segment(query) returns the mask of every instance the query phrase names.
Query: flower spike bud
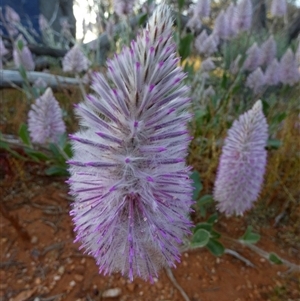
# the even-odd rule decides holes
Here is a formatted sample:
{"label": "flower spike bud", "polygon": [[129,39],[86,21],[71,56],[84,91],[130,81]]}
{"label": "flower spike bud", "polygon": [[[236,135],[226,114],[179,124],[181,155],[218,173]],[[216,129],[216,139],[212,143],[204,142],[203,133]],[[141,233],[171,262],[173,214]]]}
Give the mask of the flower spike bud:
{"label": "flower spike bud", "polygon": [[210,14],[210,0],[198,0],[197,4],[196,2],[194,13],[195,11],[195,15],[201,18],[208,18]]}
{"label": "flower spike bud", "polygon": [[292,86],[300,81],[300,71],[298,70],[297,65],[296,59],[294,54],[290,48],[288,48],[284,55],[282,57],[280,61],[280,68],[279,66],[280,74],[280,79],[282,83],[288,85]]}
{"label": "flower spike bud", "polygon": [[241,0],[237,5],[236,7],[234,19],[233,23],[235,32],[239,33],[244,31],[248,31],[251,27],[252,23],[252,5],[251,0]]}
{"label": "flower spike bud", "polygon": [[233,124],[229,131],[224,143],[220,160],[216,179],[214,187],[214,198],[217,202],[219,211],[223,212],[227,215],[243,215],[244,212],[252,208],[253,204],[257,199],[260,192],[263,181],[267,159],[266,145],[268,137],[268,127],[267,122],[262,110],[262,104],[259,99],[250,110],[239,117]]}
{"label": "flower spike bud", "polygon": [[214,70],[216,67],[211,57],[208,57],[208,58],[202,61],[201,64],[201,70],[204,72],[208,72]]}
{"label": "flower spike bud", "polygon": [[90,63],[81,50],[79,45],[75,45],[67,52],[63,59],[62,63],[63,67],[63,71],[66,72],[81,73],[79,72],[86,71],[89,67]]}
{"label": "flower spike bud", "polygon": [[270,12],[272,16],[283,17],[287,12],[287,4],[286,0],[272,0],[271,6],[271,10]]}
{"label": "flower spike bud", "polygon": [[252,90],[255,95],[259,94],[262,90],[265,84],[266,84],[265,79],[265,77],[260,67],[259,66],[256,70],[249,74],[246,81],[246,86]]}
{"label": "flower spike bud", "polygon": [[92,86],[93,94],[77,106],[76,112],[80,119],[82,127],[80,131],[71,136],[74,152],[74,156],[70,162],[70,190],[75,199],[71,213],[77,235],[76,239],[88,253],[95,258],[100,272],[107,274],[118,272],[132,280],[136,277],[152,280],[163,266],[173,266],[180,257],[180,245],[186,235],[190,233],[189,213],[192,202],[192,186],[189,178],[190,170],[185,163],[190,137],[187,130],[187,123],[192,116],[187,112],[190,101],[188,96],[189,88],[183,82],[185,75],[176,56],[176,46],[172,37],[173,21],[169,7],[163,4],[156,8],[146,27],[132,44],[124,49],[107,62],[107,74],[94,73]]}
{"label": "flower spike bud", "polygon": [[[35,68],[35,63],[33,59],[32,54],[27,45],[27,43],[25,39],[21,36],[19,36],[15,43],[13,50],[13,58],[15,66],[18,68],[21,66],[23,66],[25,70],[29,71],[33,71]],[[23,47],[19,48],[19,42],[22,41],[22,46]]]}
{"label": "flower spike bud", "polygon": [[35,103],[31,105],[31,108],[28,114],[28,128],[32,142],[40,144],[46,144],[52,142],[57,142],[59,138],[66,130],[65,125],[62,118],[62,112],[59,105],[58,101],[55,99],[51,88],[47,88],[44,94],[40,97],[36,99]]}
{"label": "flower spike bud", "polygon": [[276,56],[277,48],[276,43],[272,34],[261,46],[261,64],[267,66],[269,66],[273,60]]}
{"label": "flower spike bud", "polygon": [[225,12],[226,11],[222,10],[217,17],[215,21],[214,30],[213,28],[213,33],[220,38],[225,39],[227,39],[229,36],[229,27],[228,20],[226,17]]}
{"label": "flower spike bud", "polygon": [[278,61],[275,57],[273,60],[268,66],[265,72],[265,83],[268,85],[273,86],[279,84],[280,80],[280,70]]}
{"label": "flower spike bud", "polygon": [[262,57],[261,50],[258,46],[256,42],[246,51],[247,57],[244,63],[243,68],[245,70],[253,71],[254,70],[261,65]]}
{"label": "flower spike bud", "polygon": [[135,5],[135,0],[113,0],[113,4],[114,10],[117,15],[121,17],[124,16],[130,15],[133,11],[134,3]]}

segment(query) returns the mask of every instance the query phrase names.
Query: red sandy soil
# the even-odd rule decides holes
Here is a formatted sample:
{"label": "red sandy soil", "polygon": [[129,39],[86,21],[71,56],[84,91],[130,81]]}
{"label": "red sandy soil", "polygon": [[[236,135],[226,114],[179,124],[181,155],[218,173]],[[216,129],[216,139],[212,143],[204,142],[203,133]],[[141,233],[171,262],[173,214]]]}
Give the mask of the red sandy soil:
{"label": "red sandy soil", "polygon": [[[0,301],[7,301],[97,301],[104,300],[127,301],[180,301],[184,300],[163,269],[153,285],[138,279],[131,283],[126,279],[117,274],[109,277],[99,275],[94,259],[83,254],[73,242],[74,236],[72,222],[68,213],[72,201],[67,192],[67,187],[61,179],[50,179],[43,177],[24,178],[20,178],[13,184],[9,181],[4,181],[1,192],[0,239],[1,243],[0,284]],[[177,268],[172,270],[177,281],[192,301],[244,301],[248,300],[293,301],[300,300],[300,275],[295,273],[286,273],[287,267],[272,264],[246,248],[239,245],[224,241],[226,247],[233,249],[251,261],[256,267],[249,267],[243,262],[230,255],[224,255],[219,258],[214,257],[205,248],[187,252],[182,255],[182,261]],[[278,229],[270,228],[261,230],[262,238],[258,245],[265,250],[275,252],[283,258],[299,264],[299,252],[291,247],[284,247],[276,237]],[[241,236],[246,229],[245,220],[238,218],[227,219],[223,216],[218,223],[217,230],[224,234],[237,238]],[[108,289],[117,289],[117,297],[113,298],[105,297]]]}

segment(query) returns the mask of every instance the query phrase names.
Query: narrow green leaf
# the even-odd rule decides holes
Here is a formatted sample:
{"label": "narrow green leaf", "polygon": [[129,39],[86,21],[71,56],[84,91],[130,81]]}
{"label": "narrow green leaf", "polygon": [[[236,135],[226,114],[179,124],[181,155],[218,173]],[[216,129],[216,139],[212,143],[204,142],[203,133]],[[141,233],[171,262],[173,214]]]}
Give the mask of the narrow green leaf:
{"label": "narrow green leaf", "polygon": [[216,256],[220,256],[224,253],[225,249],[223,245],[218,241],[214,239],[211,238],[206,246],[209,251],[214,255]]}
{"label": "narrow green leaf", "polygon": [[29,156],[34,159],[36,159],[40,161],[45,161],[49,160],[49,157],[45,154],[41,152],[37,151],[36,151],[32,149],[25,148],[25,153]]}
{"label": "narrow green leaf", "polygon": [[213,224],[217,221],[218,215],[219,214],[215,213],[213,214],[208,218],[206,222],[209,224]]}
{"label": "narrow green leaf", "polygon": [[147,14],[146,12],[145,14],[141,15],[140,19],[139,17],[139,22],[138,22],[140,26],[144,25],[146,23],[148,15]]}
{"label": "narrow green leaf", "polygon": [[211,232],[212,228],[212,225],[207,223],[199,223],[194,227],[193,232],[196,233],[199,229],[203,229],[209,232]]}
{"label": "narrow green leaf", "polygon": [[29,134],[27,125],[22,123],[20,126],[18,134],[19,134],[19,136],[25,145],[30,146],[31,146],[31,143]]}
{"label": "narrow green leaf", "polygon": [[269,139],[267,142],[267,148],[270,149],[279,149],[282,144],[282,142],[280,140],[276,139]]}
{"label": "narrow green leaf", "polygon": [[200,175],[198,172],[199,171],[194,171],[191,175],[190,177],[193,181],[194,190],[193,193],[193,200],[197,200],[198,197],[201,190],[202,190],[203,186],[201,182]]}
{"label": "narrow green leaf", "polygon": [[179,48],[179,54],[181,57],[181,59],[182,61],[186,59],[190,54],[191,50],[191,46],[194,36],[191,34],[187,34],[186,36],[180,39]]}
{"label": "narrow green leaf", "polygon": [[59,166],[53,166],[49,168],[45,171],[46,175],[53,176],[67,176],[69,175],[68,171],[64,168]]}
{"label": "narrow green leaf", "polygon": [[278,265],[283,263],[281,259],[274,253],[270,253],[269,256],[269,261],[274,262],[272,263],[278,264]]}
{"label": "narrow green leaf", "polygon": [[198,229],[195,233],[192,238],[191,243],[193,247],[202,247],[206,246],[209,241],[210,237],[210,233],[207,231],[203,229]]}
{"label": "narrow green leaf", "polygon": [[246,231],[242,237],[239,239],[244,243],[249,244],[253,244],[257,243],[260,239],[260,235],[252,232],[253,228],[252,226],[248,226],[247,230]]}
{"label": "narrow green leaf", "polygon": [[184,6],[185,0],[178,0],[178,6],[179,10],[182,10],[183,6]]}

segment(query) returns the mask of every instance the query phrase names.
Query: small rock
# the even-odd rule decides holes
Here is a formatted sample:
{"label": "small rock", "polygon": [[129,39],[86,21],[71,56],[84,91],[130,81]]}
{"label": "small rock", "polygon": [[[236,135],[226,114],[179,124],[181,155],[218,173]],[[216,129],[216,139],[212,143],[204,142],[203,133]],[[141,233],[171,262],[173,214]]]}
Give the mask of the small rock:
{"label": "small rock", "polygon": [[82,281],[84,277],[83,276],[79,274],[75,274],[74,277],[75,280],[79,282],[81,282]]}
{"label": "small rock", "polygon": [[58,281],[62,278],[61,277],[60,275],[56,275],[53,277],[54,281]]}
{"label": "small rock", "polygon": [[76,284],[77,283],[73,280],[68,284],[72,287],[74,287]]}
{"label": "small rock", "polygon": [[264,258],[260,258],[260,262],[264,263],[265,261],[266,263],[266,259]]}
{"label": "small rock", "polygon": [[121,289],[119,288],[112,288],[114,289],[109,289],[103,292],[102,297],[105,298],[112,298],[119,297],[121,294]]}
{"label": "small rock", "polygon": [[186,261],[183,261],[182,263],[184,267],[188,267],[186,266],[188,265]]}
{"label": "small rock", "polygon": [[32,236],[31,241],[32,244],[36,244],[38,242],[38,238],[36,236]]}
{"label": "small rock", "polygon": [[7,288],[7,284],[0,284],[0,290],[3,290]]}
{"label": "small rock", "polygon": [[64,266],[60,266],[58,270],[58,274],[63,275],[65,270]]}
{"label": "small rock", "polygon": [[133,292],[135,288],[135,284],[134,283],[131,283],[127,284],[127,289],[131,292]]}
{"label": "small rock", "polygon": [[86,261],[86,259],[84,258],[81,259],[81,264],[84,264]]}
{"label": "small rock", "polygon": [[41,279],[40,278],[36,278],[35,280],[35,284],[38,285],[42,284],[41,283]]}

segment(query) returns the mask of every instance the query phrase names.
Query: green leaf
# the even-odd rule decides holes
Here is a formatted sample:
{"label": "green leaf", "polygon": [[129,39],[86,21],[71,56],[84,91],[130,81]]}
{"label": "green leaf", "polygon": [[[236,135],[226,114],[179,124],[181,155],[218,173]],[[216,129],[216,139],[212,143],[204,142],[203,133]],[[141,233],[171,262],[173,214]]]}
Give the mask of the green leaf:
{"label": "green leaf", "polygon": [[17,42],[17,47],[21,52],[23,50],[24,44],[22,39],[19,39]]}
{"label": "green leaf", "polygon": [[18,134],[19,134],[19,136],[25,145],[30,146],[31,146],[31,143],[29,134],[27,125],[22,123],[20,126]]}
{"label": "green leaf", "polygon": [[200,207],[206,205],[211,204],[213,203],[213,199],[212,195],[208,195],[208,194],[203,196],[197,201],[197,205]]}
{"label": "green leaf", "polygon": [[37,159],[39,161],[45,161],[49,160],[49,157],[45,154],[41,152],[37,151],[36,151],[32,149],[25,148],[25,153],[29,156],[34,159]]}
{"label": "green leaf", "polygon": [[67,176],[69,175],[68,171],[64,168],[59,166],[53,166],[49,168],[45,171],[46,175],[53,176]]}
{"label": "green leaf", "polygon": [[221,234],[216,231],[212,229],[210,233],[212,238],[217,239],[219,239],[221,236]]}
{"label": "green leaf", "polygon": [[57,145],[53,143],[50,143],[49,146],[49,148],[51,152],[52,153],[55,160],[62,165],[66,165],[66,164],[65,160],[66,161],[64,157],[61,153]]}
{"label": "green leaf", "polygon": [[73,153],[71,144],[70,143],[66,143],[66,144],[63,150],[64,150],[64,151],[69,158],[73,157]]}
{"label": "green leaf", "polygon": [[224,253],[225,249],[223,245],[217,240],[211,238],[206,246],[209,251],[214,255],[216,256],[220,256]]}
{"label": "green leaf", "polygon": [[178,6],[179,10],[182,10],[183,6],[184,6],[185,0],[178,0]]}
{"label": "green leaf", "polygon": [[9,148],[9,144],[7,142],[3,141],[0,140],[0,149],[3,149],[8,150]]}
{"label": "green leaf", "polygon": [[194,171],[191,175],[190,177],[193,181],[194,190],[193,193],[193,200],[197,200],[198,197],[200,192],[203,188],[203,186],[201,182],[200,175],[198,172],[199,171]]}
{"label": "green leaf", "polygon": [[19,72],[22,78],[23,79],[27,81],[27,76],[26,69],[22,66],[24,65],[20,65],[19,68]]}
{"label": "green leaf", "polygon": [[270,253],[269,256],[269,261],[271,261],[273,263],[278,264],[278,265],[283,263],[281,259],[274,253]]}
{"label": "green leaf", "polygon": [[203,229],[209,232],[211,232],[212,228],[212,225],[207,223],[199,223],[194,227],[193,232],[196,233],[199,229]]}
{"label": "green leaf", "polygon": [[209,241],[210,237],[210,233],[207,231],[203,229],[198,229],[194,234],[191,241],[191,245],[194,247],[202,247],[206,246]]}
{"label": "green leaf", "polygon": [[248,226],[247,230],[246,231],[242,237],[239,240],[246,244],[253,244],[257,243],[260,239],[260,235],[252,232],[253,228],[252,226]]}
{"label": "green leaf", "polygon": [[182,62],[184,60],[190,55],[191,49],[191,45],[194,37],[193,34],[187,34],[186,36],[180,39],[179,48],[179,54],[181,57]]}
{"label": "green leaf", "polygon": [[282,142],[280,140],[276,139],[269,139],[267,142],[267,148],[270,149],[279,149],[282,144]]}
{"label": "green leaf", "polygon": [[227,77],[226,72],[224,72],[223,75],[222,79],[221,86],[223,89],[226,89],[227,85],[228,78]]}
{"label": "green leaf", "polygon": [[138,24],[141,26],[145,24],[147,20],[148,15],[147,14],[146,12],[145,14],[141,15],[139,19]]}
{"label": "green leaf", "polygon": [[217,221],[218,215],[219,214],[215,213],[211,215],[206,222],[209,224],[213,224]]}

